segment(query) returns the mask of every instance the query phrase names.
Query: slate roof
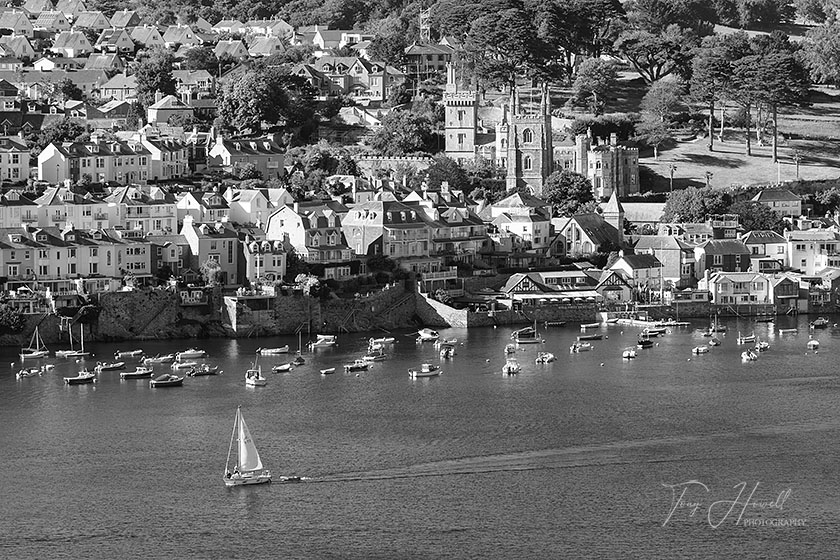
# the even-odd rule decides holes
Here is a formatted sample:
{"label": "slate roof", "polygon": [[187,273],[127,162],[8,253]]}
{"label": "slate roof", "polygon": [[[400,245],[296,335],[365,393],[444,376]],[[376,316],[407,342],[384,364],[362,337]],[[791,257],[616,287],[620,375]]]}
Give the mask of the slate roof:
{"label": "slate roof", "polygon": [[708,240],[699,246],[708,254],[732,255],[739,254],[748,254],[751,252],[742,241],[732,240]]}
{"label": "slate roof", "polygon": [[785,201],[801,201],[801,198],[790,191],[786,189],[766,189],[758,192],[751,200],[758,202]]}
{"label": "slate roof", "polygon": [[786,243],[786,239],[781,235],[773,231],[763,230],[754,230],[743,235],[741,239],[745,244],[754,244],[777,243]]}

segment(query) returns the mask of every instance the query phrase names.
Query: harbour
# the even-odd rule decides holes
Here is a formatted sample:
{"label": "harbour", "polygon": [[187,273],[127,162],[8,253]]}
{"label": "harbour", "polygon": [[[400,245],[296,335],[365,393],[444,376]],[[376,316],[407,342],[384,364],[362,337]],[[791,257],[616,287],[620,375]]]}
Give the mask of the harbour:
{"label": "harbour", "polygon": [[[94,384],[67,386],[61,378],[110,359],[127,345],[92,343],[85,348],[93,354],[83,361],[47,359],[55,367],[32,378],[16,379],[17,349],[3,349],[6,366],[0,377],[0,416],[3,471],[26,477],[21,483],[4,482],[2,556],[9,558],[50,557],[223,557],[368,558],[372,557],[593,558],[613,557],[696,558],[699,550],[713,557],[797,557],[805,547],[813,557],[829,557],[837,547],[838,489],[834,481],[838,454],[840,387],[835,364],[840,328],[811,329],[805,317],[782,317],[772,323],[722,318],[721,344],[698,356],[691,349],[707,343],[708,320],[669,328],[631,360],[621,357],[625,348],[635,345],[644,327],[609,323],[585,331],[603,336],[585,353],[568,353],[581,332],[579,323],[536,330],[543,343],[516,345],[512,355],[522,367],[516,374],[502,375],[513,328],[443,329],[436,331],[458,351],[444,359],[433,340],[417,342],[417,330],[337,335],[335,345],[306,351],[308,340],[291,337],[136,342],[148,357],[204,349],[209,355],[196,361],[218,367],[222,374],[186,378],[181,387],[150,389],[148,379],[122,379],[119,371],[101,371]],[[761,482],[759,493],[791,490],[783,514],[808,520],[803,527],[747,528],[730,519],[716,530],[704,518],[677,511],[663,527],[674,502],[668,485],[696,479],[731,499],[735,484]],[[306,482],[226,488],[222,481],[233,415],[240,405],[265,465],[277,477],[304,477]],[[292,353],[259,357],[266,386],[246,387],[245,376],[259,349],[287,346]],[[381,343],[385,358],[358,372],[343,369],[368,352],[372,337],[395,340]],[[754,363],[740,360],[739,330],[770,344]],[[275,374],[272,367],[290,361],[301,344],[305,363]],[[412,378],[408,373],[424,364],[439,366],[443,375]],[[169,363],[152,363],[155,376],[173,371]],[[551,352],[559,359],[536,364],[540,352]],[[143,363],[125,358],[128,372]],[[819,341],[818,350],[808,350],[809,340]]]}

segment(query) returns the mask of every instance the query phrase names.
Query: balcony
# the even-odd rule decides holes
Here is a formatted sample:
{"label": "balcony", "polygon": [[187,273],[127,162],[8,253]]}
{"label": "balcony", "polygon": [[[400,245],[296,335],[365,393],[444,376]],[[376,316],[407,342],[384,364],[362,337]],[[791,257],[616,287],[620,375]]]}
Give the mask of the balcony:
{"label": "balcony", "polygon": [[104,221],[109,219],[109,215],[106,213],[98,212],[93,214],[93,219],[95,220]]}
{"label": "balcony", "polygon": [[435,272],[422,272],[422,281],[438,280],[442,280],[457,279],[457,267],[447,267],[443,269]]}

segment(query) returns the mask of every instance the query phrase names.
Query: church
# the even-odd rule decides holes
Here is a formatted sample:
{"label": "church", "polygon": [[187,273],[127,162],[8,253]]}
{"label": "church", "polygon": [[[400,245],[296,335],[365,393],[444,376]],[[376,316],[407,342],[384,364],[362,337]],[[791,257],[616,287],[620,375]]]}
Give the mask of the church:
{"label": "church", "polygon": [[507,191],[527,185],[534,195],[540,196],[546,179],[555,170],[569,169],[586,176],[593,185],[593,195],[603,200],[611,198],[612,194],[622,197],[639,192],[638,163],[638,148],[621,146],[613,133],[608,143],[588,135],[577,135],[574,145],[554,146],[550,98],[547,86],[542,86],[538,108],[523,108],[518,92],[514,91],[509,100],[502,108],[501,116],[491,133],[483,125],[479,110],[479,92],[471,89],[461,89],[456,78],[454,66],[450,62],[447,66],[447,81],[443,99],[445,110],[445,154],[462,164],[480,157],[493,161],[505,170]]}

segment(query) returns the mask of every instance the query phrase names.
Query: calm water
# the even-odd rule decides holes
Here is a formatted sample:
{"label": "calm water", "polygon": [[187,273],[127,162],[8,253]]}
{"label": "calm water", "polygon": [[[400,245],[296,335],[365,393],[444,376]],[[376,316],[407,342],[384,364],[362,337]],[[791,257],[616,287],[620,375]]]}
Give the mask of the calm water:
{"label": "calm water", "polygon": [[[440,331],[462,343],[439,378],[410,380],[406,369],[437,358],[437,348],[399,332],[389,359],[358,375],[341,373],[341,365],[363,355],[367,340],[359,334],[340,335],[338,348],[306,353],[307,364],[285,374],[270,374],[267,387],[245,388],[243,376],[257,346],[298,345],[295,338],[100,344],[91,348],[102,360],[118,349],[144,348],[149,353],[178,351],[193,344],[208,350],[224,375],[187,379],[183,388],[150,390],[147,380],[120,381],[119,372],[104,372],[96,385],[66,387],[61,379],[79,367],[66,362],[40,377],[15,380],[12,348],[0,355],[0,498],[0,558],[694,558],[698,557],[813,558],[834,556],[840,542],[838,465],[840,426],[840,382],[837,374],[840,327],[815,332],[820,352],[806,352],[806,319],[784,318],[774,325],[732,320],[722,346],[692,357],[691,347],[707,342],[694,327],[674,329],[633,361],[621,361],[621,349],[635,343],[638,327],[610,326],[591,352],[570,355],[567,348],[579,333],[575,326],[548,329],[546,344],[528,347],[517,354],[524,372],[507,378],[499,374],[510,328]],[[312,483],[226,489],[221,481],[236,406],[240,404],[265,463],[274,473],[313,477]],[[737,329],[758,333],[772,344],[756,363],[740,363]],[[804,520],[805,526],[746,526],[736,521],[751,491],[756,490],[743,518]],[[665,485],[691,482],[682,505],[668,519],[675,502]],[[534,365],[537,350],[553,350],[560,360],[548,365]],[[728,518],[726,501],[734,502],[741,482],[747,488]],[[799,323],[798,335],[771,334]],[[284,357],[264,357],[264,371]],[[318,375],[323,367],[337,367],[336,375]]]}

